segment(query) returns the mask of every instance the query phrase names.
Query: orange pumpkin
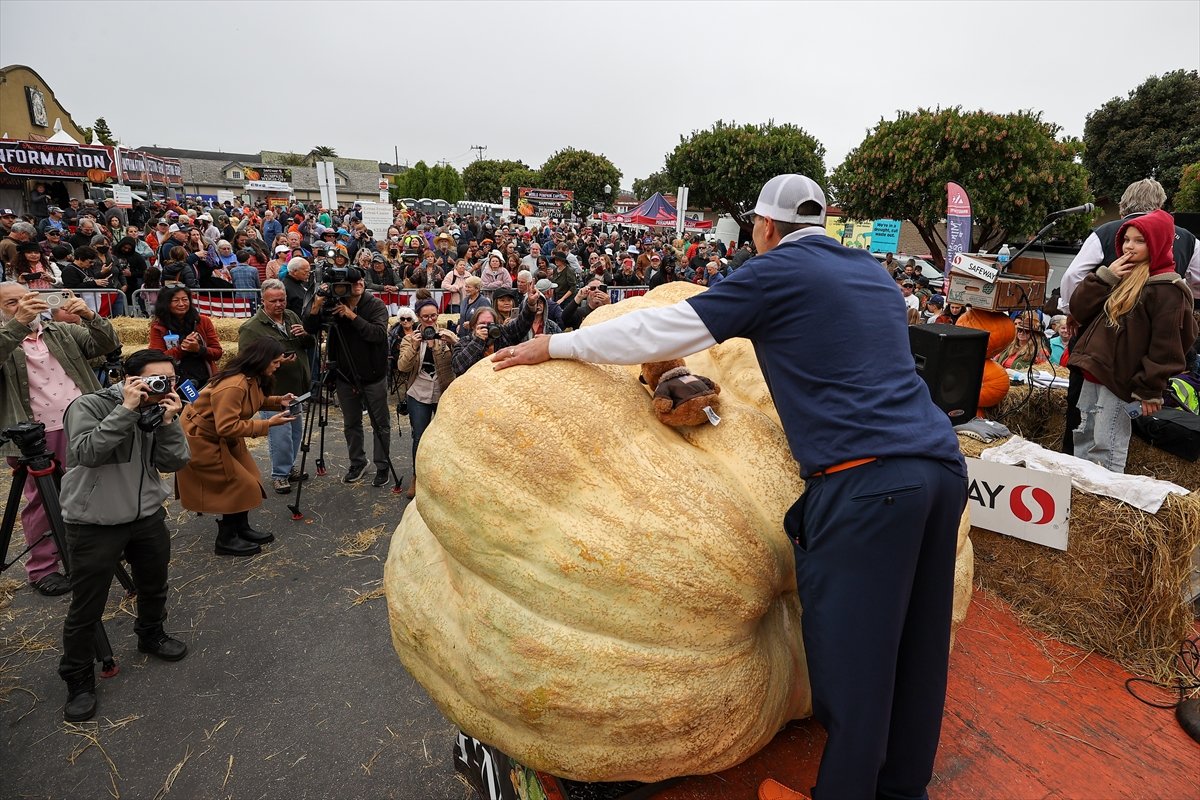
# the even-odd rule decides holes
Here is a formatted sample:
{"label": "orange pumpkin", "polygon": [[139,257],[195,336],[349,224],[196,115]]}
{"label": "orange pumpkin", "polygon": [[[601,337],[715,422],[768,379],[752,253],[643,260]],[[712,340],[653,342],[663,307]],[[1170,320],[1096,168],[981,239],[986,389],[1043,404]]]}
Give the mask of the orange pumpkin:
{"label": "orange pumpkin", "polygon": [[94,168],[87,170],[86,174],[87,180],[92,183],[106,183],[109,181],[110,177],[109,173],[104,170]]}
{"label": "orange pumpkin", "polygon": [[999,404],[1008,393],[1010,386],[1010,380],[1007,371],[998,363],[989,359],[984,362],[982,384],[979,399],[979,409],[992,408]]}
{"label": "orange pumpkin", "polygon": [[983,331],[989,333],[989,342],[987,352],[989,359],[1005,349],[1015,339],[1015,325],[1011,319],[1003,313],[970,308],[959,317],[956,324],[961,327],[965,327]]}

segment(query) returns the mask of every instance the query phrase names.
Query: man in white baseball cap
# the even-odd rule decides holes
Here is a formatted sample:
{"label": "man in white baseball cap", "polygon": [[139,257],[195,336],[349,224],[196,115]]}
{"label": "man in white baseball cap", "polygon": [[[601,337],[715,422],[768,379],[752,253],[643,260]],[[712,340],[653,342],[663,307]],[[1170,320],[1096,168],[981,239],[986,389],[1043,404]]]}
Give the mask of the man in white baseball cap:
{"label": "man in white baseball cap", "polygon": [[[908,337],[907,312],[894,281],[866,251],[846,248],[824,233],[826,199],[818,183],[806,176],[791,174],[773,177],[762,189],[751,214],[758,254],[716,285],[675,305],[634,311],[603,323],[503,348],[492,357],[496,370],[560,357],[619,365],[685,357],[735,337],[750,339],[806,489],[781,522],[794,547],[796,587],[804,613],[801,625],[816,717],[829,731],[814,791],[816,798],[926,798],[940,732],[948,663],[958,524],[966,502],[967,471],[950,418],[932,402],[927,386],[916,371]],[[804,798],[801,793],[768,779],[759,789],[760,798]],[[871,347],[839,331],[871,329]],[[778,591],[792,591],[789,580]]]}

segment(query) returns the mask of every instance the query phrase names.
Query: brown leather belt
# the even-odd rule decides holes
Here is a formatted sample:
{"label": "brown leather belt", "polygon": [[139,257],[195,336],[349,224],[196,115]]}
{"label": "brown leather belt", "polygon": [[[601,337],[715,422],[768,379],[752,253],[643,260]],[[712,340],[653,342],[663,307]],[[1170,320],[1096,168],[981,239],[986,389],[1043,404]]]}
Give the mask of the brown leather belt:
{"label": "brown leather belt", "polygon": [[852,459],[811,474],[809,477],[819,477],[826,476],[879,460],[875,457],[868,457],[866,458]]}

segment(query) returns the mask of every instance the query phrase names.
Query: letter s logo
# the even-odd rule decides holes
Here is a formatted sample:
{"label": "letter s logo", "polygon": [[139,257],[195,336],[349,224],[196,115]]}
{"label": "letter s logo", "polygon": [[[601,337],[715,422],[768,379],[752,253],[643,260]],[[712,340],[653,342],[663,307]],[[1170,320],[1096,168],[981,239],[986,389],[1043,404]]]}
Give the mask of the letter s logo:
{"label": "letter s logo", "polygon": [[[1010,495],[1010,508],[1014,516],[1024,522],[1040,525],[1045,524],[1053,519],[1056,511],[1053,497],[1044,489],[1027,485],[1015,486]],[[1031,509],[1024,500],[1023,496],[1026,490],[1030,490],[1029,497],[1037,508]],[[1036,516],[1040,511],[1040,517]]]}

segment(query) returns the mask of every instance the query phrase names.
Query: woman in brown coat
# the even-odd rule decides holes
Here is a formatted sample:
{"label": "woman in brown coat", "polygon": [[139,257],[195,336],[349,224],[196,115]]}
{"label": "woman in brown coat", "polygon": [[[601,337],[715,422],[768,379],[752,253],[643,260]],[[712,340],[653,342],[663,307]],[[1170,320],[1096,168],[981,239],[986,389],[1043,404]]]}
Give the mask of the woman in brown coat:
{"label": "woman in brown coat", "polygon": [[256,418],[260,409],[281,410],[294,400],[294,395],[270,396],[274,374],[285,358],[283,346],[276,339],[264,338],[252,342],[223,370],[214,375],[194,403],[182,415],[182,424],[191,452],[191,461],[177,475],[177,491],[183,507],[194,512],[220,514],[215,550],[218,555],[246,556],[261,552],[260,545],[274,540],[273,534],[253,530],[248,521],[249,511],[259,506],[266,495],[262,485],[258,466],[246,446],[244,438],[265,436],[271,426],[290,424],[293,418],[284,410],[267,419]]}

